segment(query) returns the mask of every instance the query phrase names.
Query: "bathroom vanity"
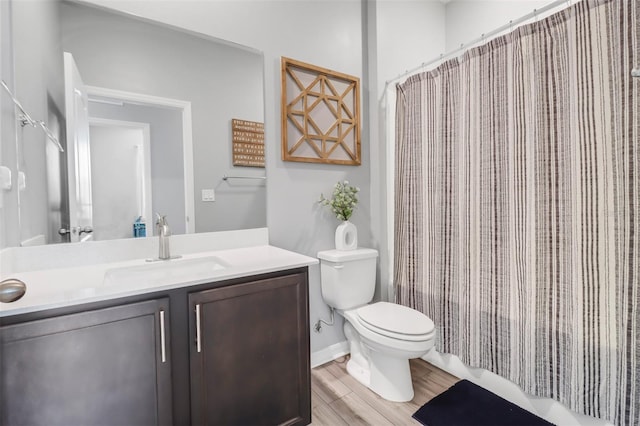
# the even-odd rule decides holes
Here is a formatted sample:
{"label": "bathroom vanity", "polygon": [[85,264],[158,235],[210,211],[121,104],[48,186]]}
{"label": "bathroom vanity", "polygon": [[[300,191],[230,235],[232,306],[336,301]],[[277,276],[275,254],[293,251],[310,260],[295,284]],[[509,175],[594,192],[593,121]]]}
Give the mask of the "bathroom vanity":
{"label": "bathroom vanity", "polygon": [[[2,304],[0,312],[2,395],[1,424],[138,424],[142,425],[231,424],[310,424],[310,370],[309,361],[308,266],[316,260],[267,245],[192,254],[173,261],[151,264],[136,260],[47,271],[52,280],[66,275],[68,279],[102,277],[102,286],[71,288],[74,283],[61,284],[58,298],[51,295],[38,296],[37,285],[20,300],[11,304]],[[26,282],[38,280],[42,270],[14,274]]]}

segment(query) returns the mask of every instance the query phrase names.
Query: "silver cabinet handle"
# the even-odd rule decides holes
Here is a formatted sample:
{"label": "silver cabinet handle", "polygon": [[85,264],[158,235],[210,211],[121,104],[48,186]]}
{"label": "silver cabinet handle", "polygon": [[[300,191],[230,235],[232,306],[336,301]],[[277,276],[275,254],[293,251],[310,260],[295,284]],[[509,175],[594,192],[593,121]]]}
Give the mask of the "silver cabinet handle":
{"label": "silver cabinet handle", "polygon": [[83,227],[73,227],[69,229],[61,228],[58,230],[58,234],[61,235],[65,235],[70,233],[74,234],[79,233],[77,234],[82,235],[84,233],[92,233],[94,229],[90,226],[85,226]]}
{"label": "silver cabinet handle", "polygon": [[197,352],[200,353],[201,351],[201,341],[200,337],[201,331],[200,308],[200,304],[196,304],[195,308],[196,318],[196,344]]}
{"label": "silver cabinet handle", "polygon": [[160,325],[161,353],[161,362],[164,363],[166,362],[166,346],[165,323],[165,314],[164,310],[160,310]]}
{"label": "silver cabinet handle", "polygon": [[90,226],[87,226],[83,227],[79,227],[78,229],[79,235],[82,235],[84,233],[92,233],[93,231],[92,227]]}

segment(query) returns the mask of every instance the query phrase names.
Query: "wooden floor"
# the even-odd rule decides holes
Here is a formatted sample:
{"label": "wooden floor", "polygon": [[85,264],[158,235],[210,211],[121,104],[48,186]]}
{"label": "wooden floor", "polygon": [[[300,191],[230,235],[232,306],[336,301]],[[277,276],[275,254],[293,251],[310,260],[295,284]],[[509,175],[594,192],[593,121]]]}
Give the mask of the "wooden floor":
{"label": "wooden floor", "polygon": [[325,425],[329,426],[350,425],[421,425],[411,418],[412,414],[426,402],[456,383],[459,379],[420,359],[415,359],[410,361],[415,396],[412,401],[405,403],[396,403],[385,400],[361,384],[346,371],[347,356],[329,363],[312,369],[312,425]]}

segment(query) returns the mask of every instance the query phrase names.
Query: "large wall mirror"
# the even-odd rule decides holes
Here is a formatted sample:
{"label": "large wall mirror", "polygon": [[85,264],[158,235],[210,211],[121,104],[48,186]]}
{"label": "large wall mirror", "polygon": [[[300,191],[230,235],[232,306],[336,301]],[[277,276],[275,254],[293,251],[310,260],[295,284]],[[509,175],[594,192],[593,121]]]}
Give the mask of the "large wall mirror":
{"label": "large wall mirror", "polygon": [[[264,168],[234,166],[232,159],[232,119],[264,122],[263,55],[255,50],[74,1],[52,0],[12,0],[9,9],[12,44],[13,75],[2,76],[15,96],[34,119],[43,120],[59,142],[64,152],[40,128],[5,122],[8,115],[3,113],[3,164],[15,150],[16,174],[12,191],[17,191],[18,218],[4,217],[5,227],[19,226],[18,242],[5,241],[5,245],[25,245],[134,237],[135,221],[145,221],[147,237],[155,233],[155,212],[166,215],[174,234],[266,227],[266,184]],[[4,137],[8,128],[15,128],[15,138]],[[3,110],[8,95],[3,92]],[[15,144],[14,150],[4,144]]]}

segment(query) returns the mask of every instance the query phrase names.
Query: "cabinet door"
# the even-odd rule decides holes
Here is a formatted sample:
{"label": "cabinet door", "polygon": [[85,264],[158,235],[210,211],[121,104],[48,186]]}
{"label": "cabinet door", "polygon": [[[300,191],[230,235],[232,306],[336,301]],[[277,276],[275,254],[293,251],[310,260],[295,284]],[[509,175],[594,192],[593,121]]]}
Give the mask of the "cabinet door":
{"label": "cabinet door", "polygon": [[171,424],[171,390],[167,327],[163,327],[163,323],[168,323],[168,299],[161,299],[17,324],[0,328],[1,337],[0,348],[1,395],[0,416],[3,425],[144,425]]}
{"label": "cabinet door", "polygon": [[194,334],[190,357],[191,375],[192,423],[199,425],[249,425],[310,424],[310,387],[307,276],[301,273],[199,292],[190,295],[189,303],[192,314],[191,327]]}

